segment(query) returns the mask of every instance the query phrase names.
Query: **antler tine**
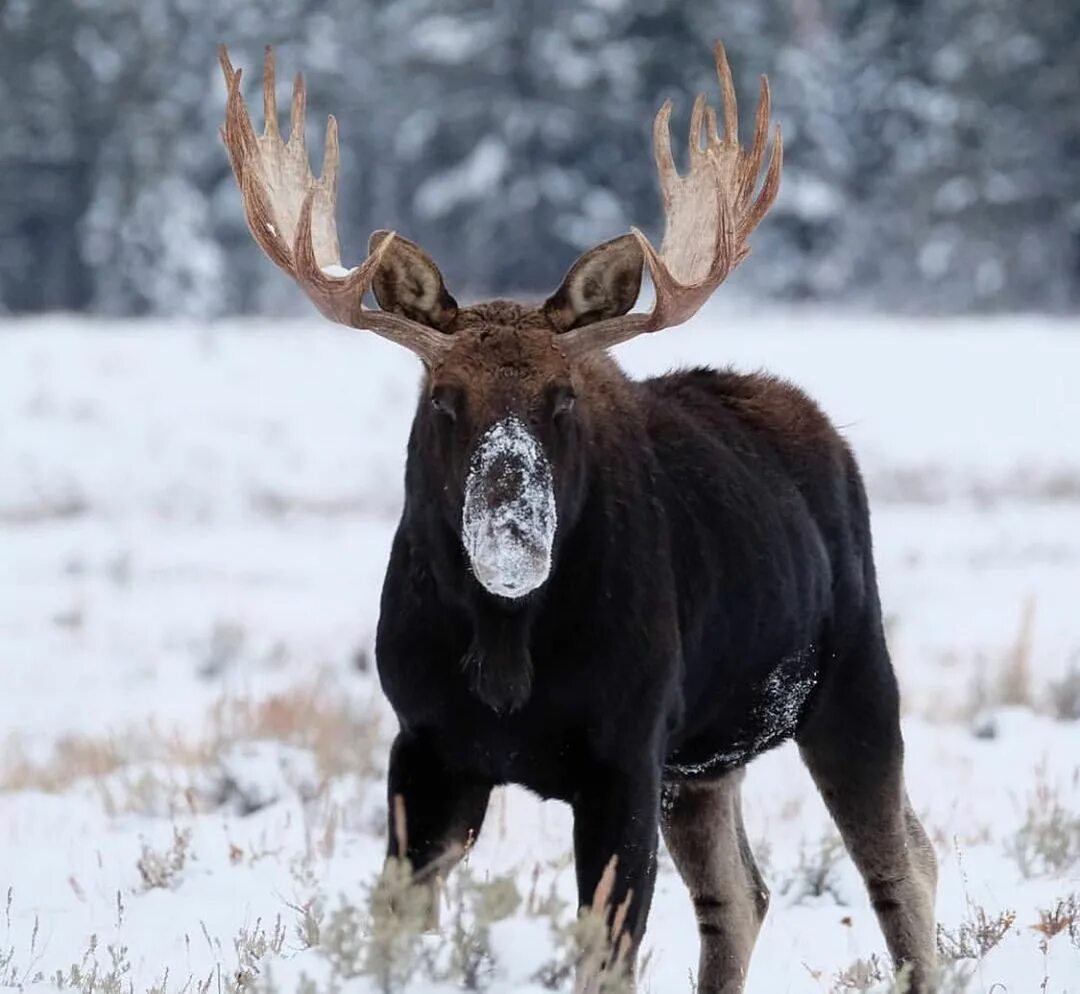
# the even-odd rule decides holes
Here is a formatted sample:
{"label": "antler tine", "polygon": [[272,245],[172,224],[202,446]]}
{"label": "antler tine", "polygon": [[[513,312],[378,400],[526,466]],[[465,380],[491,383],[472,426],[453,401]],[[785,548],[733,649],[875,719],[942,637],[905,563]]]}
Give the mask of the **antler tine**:
{"label": "antler tine", "polygon": [[692,107],[688,140],[689,156],[692,169],[697,160],[707,152],[708,147],[702,147],[702,138],[707,106],[705,94],[698,94]]}
{"label": "antler tine", "polygon": [[711,105],[706,105],[706,117],[707,139],[710,146],[720,143],[717,127],[717,118],[715,110]]}
{"label": "antler tine", "polygon": [[[763,184],[754,205],[746,215],[741,225],[740,240],[744,239],[760,222],[771,208],[779,192],[783,161],[782,127],[777,123],[775,130],[769,164]],[[752,183],[749,190],[753,189]]]}
{"label": "antler tine", "polygon": [[332,114],[327,117],[325,136],[324,156],[320,173],[320,177],[332,197],[336,198],[337,191],[340,159],[338,129],[336,118]]}
{"label": "antler tine", "polygon": [[451,336],[399,315],[363,308],[362,300],[394,236],[384,238],[359,266],[345,272],[341,266],[335,214],[339,161],[338,128],[333,116],[328,117],[321,174],[317,179],[312,174],[305,141],[306,88],[302,75],[297,74],[292,93],[289,140],[283,143],[278,124],[274,51],[269,47],[265,50],[263,88],[264,122],[262,135],[256,135],[241,90],[241,70],[234,68],[224,45],[219,47],[219,57],[227,89],[226,118],[221,132],[241,193],[245,217],[255,240],[274,264],[292,276],[323,315],[339,324],[370,330],[410,349],[430,365],[435,363],[450,348]]}
{"label": "antler tine", "polygon": [[732,74],[724,46],[717,41],[713,52],[722,99],[723,135],[719,133],[716,112],[700,95],[695,102],[690,122],[688,174],[681,176],[673,164],[670,143],[670,101],[662,106],[654,122],[654,147],[665,217],[665,230],[659,253],[637,228],[631,229],[641,246],[655,289],[655,304],[650,314],[630,314],[571,329],[559,337],[566,354],[577,354],[618,344],[644,332],[656,331],[687,321],[750,251],[746,240],[771,207],[778,193],[782,166],[782,135],[777,125],[767,172],[757,197],[753,198],[769,136],[770,96],[767,80],[763,75],[752,142],[748,151],[739,145],[737,98]]}
{"label": "antler tine", "polygon": [[748,201],[757,182],[761,164],[768,141],[769,121],[771,106],[771,95],[767,78],[763,74],[761,79],[752,146],[746,160],[738,193],[738,202],[743,205]]}
{"label": "antler tine", "polygon": [[[235,105],[239,89],[242,71],[234,68],[231,63],[225,45],[220,45],[218,54],[227,89],[227,98],[226,119],[220,131],[221,136],[229,155],[234,174],[239,183],[241,176],[241,168],[242,158],[236,145],[246,144],[246,136],[243,128],[246,111],[241,102],[239,114]],[[247,125],[250,131],[250,120]]]}
{"label": "antler tine", "polygon": [[290,115],[290,129],[289,144],[294,143],[301,149],[306,151],[305,121],[306,115],[306,86],[303,74],[298,72],[294,78],[293,90]]}
{"label": "antler tine", "polygon": [[738,114],[737,97],[733,79],[725,48],[721,42],[717,41],[714,45],[714,59],[719,82],[720,83],[725,126],[724,140],[730,144],[738,145]]}
{"label": "antler tine", "polygon": [[665,210],[667,206],[668,193],[678,176],[671,149],[670,118],[673,106],[669,99],[662,106],[655,116],[653,132],[654,152]]}
{"label": "antler tine", "polygon": [[275,59],[272,47],[267,45],[264,52],[263,77],[264,125],[263,135],[268,138],[280,138],[276,92],[275,67]]}

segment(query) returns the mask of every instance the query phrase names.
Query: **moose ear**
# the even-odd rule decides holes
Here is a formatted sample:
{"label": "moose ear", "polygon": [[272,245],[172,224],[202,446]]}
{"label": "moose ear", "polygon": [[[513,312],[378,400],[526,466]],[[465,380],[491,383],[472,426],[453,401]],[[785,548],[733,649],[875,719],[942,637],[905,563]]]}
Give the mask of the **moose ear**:
{"label": "moose ear", "polygon": [[[372,290],[380,308],[384,311],[397,314],[442,331],[456,318],[458,304],[446,289],[441,272],[428,254],[416,244],[396,234],[382,257],[372,281]],[[369,241],[369,253],[374,253],[391,233],[381,230],[373,233]]]}
{"label": "moose ear", "polygon": [[568,272],[561,286],[543,305],[544,312],[560,333],[627,313],[635,305],[640,289],[644,258],[639,242],[633,234],[627,234],[598,245],[581,256]]}

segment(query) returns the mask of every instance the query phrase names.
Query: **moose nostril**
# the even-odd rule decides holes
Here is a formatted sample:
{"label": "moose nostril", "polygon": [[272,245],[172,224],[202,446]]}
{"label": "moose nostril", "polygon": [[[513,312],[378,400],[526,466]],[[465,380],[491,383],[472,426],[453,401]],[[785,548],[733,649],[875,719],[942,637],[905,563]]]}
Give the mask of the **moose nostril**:
{"label": "moose nostril", "polygon": [[487,488],[489,500],[493,506],[508,503],[518,499],[524,491],[526,483],[526,475],[523,468],[507,463],[494,467],[489,477]]}
{"label": "moose nostril", "polygon": [[503,527],[508,538],[521,542],[525,542],[526,536],[524,529],[516,521],[507,521]]}

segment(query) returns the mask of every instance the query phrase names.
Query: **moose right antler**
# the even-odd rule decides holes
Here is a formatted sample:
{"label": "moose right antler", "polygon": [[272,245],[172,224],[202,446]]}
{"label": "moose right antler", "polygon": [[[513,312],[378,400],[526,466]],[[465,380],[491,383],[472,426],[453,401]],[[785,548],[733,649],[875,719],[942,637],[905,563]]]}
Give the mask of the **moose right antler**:
{"label": "moose right antler", "polygon": [[290,137],[283,143],[279,130],[275,91],[275,67],[272,49],[267,46],[264,63],[264,132],[257,137],[240,90],[241,70],[234,70],[224,45],[219,47],[219,58],[228,90],[226,120],[221,133],[240,189],[247,223],[257,243],[276,265],[294,278],[324,316],[337,323],[375,332],[410,349],[430,366],[451,346],[451,336],[400,315],[364,308],[362,301],[395,237],[393,233],[377,232],[372,236],[370,254],[359,266],[347,271],[341,264],[335,217],[339,151],[335,117],[328,117],[322,173],[316,180],[311,171],[304,136],[306,93],[302,76],[297,75],[293,91]]}
{"label": "moose right antler", "polygon": [[568,355],[610,347],[641,334],[681,324],[693,316],[749,251],[746,240],[771,207],[778,193],[782,166],[782,137],[778,124],[765,178],[757,198],[753,197],[768,139],[771,96],[766,76],[762,76],[752,145],[748,152],[739,145],[737,101],[731,71],[723,45],[717,42],[714,51],[723,104],[724,135],[718,135],[716,114],[703,95],[697,96],[691,116],[688,175],[680,176],[672,159],[669,125],[672,104],[668,100],[656,115],[654,126],[654,147],[665,212],[665,231],[659,254],[637,227],[632,229],[643,251],[655,288],[655,305],[649,314],[628,314],[567,331],[560,338],[560,346]]}

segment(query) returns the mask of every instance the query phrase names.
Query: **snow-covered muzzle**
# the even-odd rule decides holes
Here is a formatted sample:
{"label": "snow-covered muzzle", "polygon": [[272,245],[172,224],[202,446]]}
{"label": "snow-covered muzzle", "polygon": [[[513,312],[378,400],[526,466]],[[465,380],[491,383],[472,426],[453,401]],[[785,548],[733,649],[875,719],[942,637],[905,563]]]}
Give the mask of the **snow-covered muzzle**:
{"label": "snow-covered muzzle", "polygon": [[544,583],[549,574],[557,519],[551,467],[539,442],[520,419],[511,415],[490,427],[480,438],[473,453],[465,486],[462,526],[463,544],[476,578],[487,591],[501,597],[515,599],[523,597]]}

